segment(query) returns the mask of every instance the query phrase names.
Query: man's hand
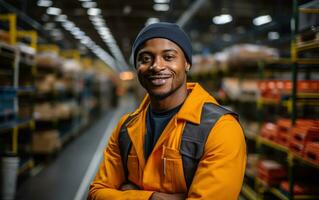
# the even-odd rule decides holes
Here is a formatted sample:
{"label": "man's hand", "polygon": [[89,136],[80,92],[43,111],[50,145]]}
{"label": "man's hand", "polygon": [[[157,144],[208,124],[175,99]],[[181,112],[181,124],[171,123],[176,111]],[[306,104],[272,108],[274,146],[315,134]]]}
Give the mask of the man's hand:
{"label": "man's hand", "polygon": [[170,194],[158,192],[154,192],[151,197],[150,200],[185,200],[186,196],[186,194],[182,193],[174,194]]}
{"label": "man's hand", "polygon": [[124,184],[120,187],[121,192],[122,191],[131,190],[140,190],[140,188],[134,184],[130,183],[126,183]]}

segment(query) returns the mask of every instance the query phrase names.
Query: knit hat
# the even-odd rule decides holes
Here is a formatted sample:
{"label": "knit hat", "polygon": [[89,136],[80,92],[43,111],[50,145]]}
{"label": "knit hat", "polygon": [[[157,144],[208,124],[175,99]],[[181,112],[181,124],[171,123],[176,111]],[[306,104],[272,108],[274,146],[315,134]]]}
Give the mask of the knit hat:
{"label": "knit hat", "polygon": [[192,48],[190,40],[186,34],[178,25],[172,23],[162,22],[158,22],[160,23],[155,23],[148,26],[147,26],[140,31],[133,44],[132,49],[132,54],[131,54],[135,68],[136,66],[136,60],[137,52],[138,52],[141,45],[146,41],[153,38],[164,38],[169,40],[173,42],[179,46],[181,48],[184,53],[186,59],[189,64],[192,65]]}

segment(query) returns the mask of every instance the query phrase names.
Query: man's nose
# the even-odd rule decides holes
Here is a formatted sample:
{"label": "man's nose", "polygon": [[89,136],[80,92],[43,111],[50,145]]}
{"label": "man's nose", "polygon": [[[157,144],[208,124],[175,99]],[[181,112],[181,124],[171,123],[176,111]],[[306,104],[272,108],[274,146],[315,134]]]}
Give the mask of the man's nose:
{"label": "man's nose", "polygon": [[149,68],[152,70],[156,70],[154,71],[158,70],[162,70],[164,67],[164,63],[162,59],[158,56],[157,55],[154,59],[153,65]]}

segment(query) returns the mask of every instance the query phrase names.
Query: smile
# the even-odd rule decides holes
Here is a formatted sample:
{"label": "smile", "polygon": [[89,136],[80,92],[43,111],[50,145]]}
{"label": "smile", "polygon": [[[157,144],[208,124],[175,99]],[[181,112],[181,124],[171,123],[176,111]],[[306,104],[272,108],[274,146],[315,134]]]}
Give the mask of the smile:
{"label": "smile", "polygon": [[161,86],[165,84],[166,84],[167,80],[172,77],[169,75],[151,75],[153,76],[149,76],[148,79],[152,84],[152,85],[157,86]]}

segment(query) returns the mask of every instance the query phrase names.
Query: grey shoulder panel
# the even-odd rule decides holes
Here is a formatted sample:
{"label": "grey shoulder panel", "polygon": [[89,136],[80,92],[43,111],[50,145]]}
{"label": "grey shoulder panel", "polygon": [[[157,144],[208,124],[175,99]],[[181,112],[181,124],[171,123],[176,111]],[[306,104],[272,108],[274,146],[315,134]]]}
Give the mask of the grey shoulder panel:
{"label": "grey shoulder panel", "polygon": [[188,190],[191,184],[199,162],[204,152],[205,144],[210,133],[213,127],[220,117],[227,114],[233,114],[237,119],[237,114],[221,106],[212,103],[204,104],[201,115],[201,120],[199,125],[188,122],[186,123],[181,141],[180,152],[182,156],[184,174]]}
{"label": "grey shoulder panel", "polygon": [[124,173],[126,178],[128,177],[127,160],[129,153],[129,152],[131,148],[131,140],[128,134],[128,132],[126,126],[128,123],[132,118],[133,117],[129,116],[122,125],[120,131],[118,138],[118,139],[120,150],[121,157],[124,170]]}

